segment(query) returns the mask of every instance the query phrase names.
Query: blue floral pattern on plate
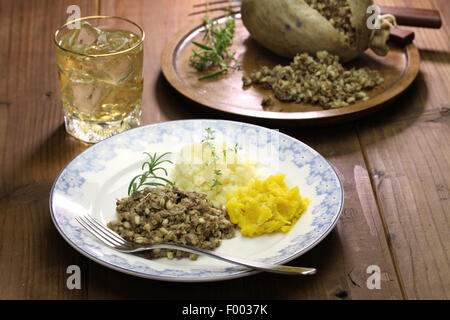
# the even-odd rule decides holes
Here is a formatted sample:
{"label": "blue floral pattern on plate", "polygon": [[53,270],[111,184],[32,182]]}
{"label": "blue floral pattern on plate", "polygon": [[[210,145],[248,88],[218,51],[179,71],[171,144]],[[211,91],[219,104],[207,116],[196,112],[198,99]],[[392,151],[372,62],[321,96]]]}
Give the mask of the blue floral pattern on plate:
{"label": "blue floral pattern on plate", "polygon": [[258,150],[267,149],[269,144],[277,149],[276,158],[281,164],[279,171],[270,174],[282,173],[285,169],[289,175],[302,176],[302,183],[305,189],[309,190],[309,198],[313,199],[304,217],[302,216],[292,230],[281,237],[279,242],[261,247],[261,253],[255,254],[255,260],[273,263],[285,263],[305,253],[321,241],[332,229],[340,216],[343,205],[343,188],[338,175],[331,165],[317,152],[300,141],[274,130],[244,123],[220,120],[183,120],[160,123],[136,128],[114,136],[90,147],[73,159],[61,172],[54,183],[50,198],[50,209],[52,218],[56,227],[65,240],[78,251],[95,261],[110,268],[140,277],[170,281],[211,281],[229,279],[249,275],[257,272],[239,266],[215,264],[208,265],[209,260],[181,267],[175,262],[148,260],[136,256],[119,253],[108,248],[93,238],[74,220],[74,216],[86,213],[92,214],[92,204],[98,195],[98,177],[110,178],[114,171],[108,166],[115,161],[119,163],[129,154],[141,154],[156,145],[165,146],[174,152],[185,144],[200,141],[205,128],[211,128],[218,134],[222,134],[229,143],[244,142]]}

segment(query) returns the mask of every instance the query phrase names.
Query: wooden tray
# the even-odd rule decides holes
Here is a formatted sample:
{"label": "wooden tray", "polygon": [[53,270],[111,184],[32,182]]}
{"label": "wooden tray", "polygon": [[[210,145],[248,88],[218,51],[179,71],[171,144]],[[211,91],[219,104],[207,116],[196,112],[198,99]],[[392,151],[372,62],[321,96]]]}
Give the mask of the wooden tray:
{"label": "wooden tray", "polygon": [[[272,92],[257,86],[252,86],[245,90],[242,85],[242,76],[258,69],[265,65],[271,67],[280,64],[287,65],[291,61],[280,57],[268,51],[253,40],[243,24],[237,13],[235,34],[232,49],[241,65],[241,70],[230,70],[227,74],[211,79],[199,81],[198,77],[211,71],[201,73],[189,66],[189,59],[195,47],[191,41],[202,41],[202,22],[195,23],[180,31],[167,43],[162,55],[162,71],[167,80],[177,91],[190,100],[211,110],[246,117],[282,122],[287,122],[300,126],[312,126],[356,119],[374,112],[387,105],[400,95],[415,79],[419,71],[420,59],[419,53],[414,44],[410,44],[405,47],[392,46],[388,56],[382,57],[376,56],[371,50],[367,50],[362,56],[345,67],[367,67],[378,70],[385,81],[382,85],[370,91],[366,91],[370,98],[347,107],[329,110],[325,110],[317,106],[306,104],[289,103],[277,101],[270,109],[261,107],[262,98]],[[222,22],[225,18],[220,16],[218,21]]]}

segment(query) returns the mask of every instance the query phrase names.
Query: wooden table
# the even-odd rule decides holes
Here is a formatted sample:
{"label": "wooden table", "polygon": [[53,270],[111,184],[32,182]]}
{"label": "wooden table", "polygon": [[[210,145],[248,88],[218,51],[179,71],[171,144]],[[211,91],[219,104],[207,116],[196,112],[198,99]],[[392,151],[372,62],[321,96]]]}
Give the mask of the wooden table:
{"label": "wooden table", "polygon": [[[201,0],[128,1],[122,0],[70,0],[58,1],[0,0],[0,69],[0,204],[0,299],[127,299],[132,298],[173,299],[450,299],[450,84],[450,61],[449,38],[450,4],[448,0],[379,0],[378,4],[440,9],[444,23],[441,29],[414,29],[422,61],[419,76],[403,96],[389,108],[368,119],[329,128],[281,130],[314,147],[337,168],[344,184],[345,194],[345,209],[335,229],[316,248],[292,262],[293,265],[314,266],[320,270],[316,276],[300,278],[285,277],[271,274],[258,274],[250,277],[213,283],[169,283],[132,277],[106,268],[86,258],[70,247],[61,237],[52,223],[49,212],[49,193],[54,180],[62,168],[74,157],[89,147],[65,134],[57,76],[52,35],[68,18],[67,7],[72,4],[80,5],[82,16],[103,14],[127,17],[143,26],[147,34],[145,45],[145,83],[143,109],[143,124],[179,119],[212,117],[184,100],[167,83],[160,71],[160,55],[165,44],[172,35],[185,25],[201,17],[188,17],[193,5]],[[80,265],[82,280],[81,290],[66,288],[68,265]],[[381,288],[370,290],[367,286],[369,265],[378,265],[381,272]]]}

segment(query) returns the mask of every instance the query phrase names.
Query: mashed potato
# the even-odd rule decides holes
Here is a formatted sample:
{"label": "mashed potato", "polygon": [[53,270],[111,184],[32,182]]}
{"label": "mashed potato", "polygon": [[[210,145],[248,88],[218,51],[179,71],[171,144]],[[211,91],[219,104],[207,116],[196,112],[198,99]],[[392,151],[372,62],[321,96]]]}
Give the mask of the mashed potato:
{"label": "mashed potato", "polygon": [[251,237],[258,236],[265,233],[282,232],[289,232],[309,204],[309,199],[304,198],[300,195],[298,187],[290,189],[284,182],[285,175],[281,175],[271,176],[264,181],[256,180],[250,182],[248,186],[238,189],[234,192],[227,194],[228,200],[226,204],[226,209],[232,223],[236,224],[240,227],[242,235]]}
{"label": "mashed potato", "polygon": [[256,164],[246,159],[242,159],[236,149],[230,148],[226,144],[214,145],[202,143],[194,143],[183,148],[172,172],[172,179],[179,188],[186,191],[194,191],[206,194],[208,199],[217,205],[224,206],[227,200],[226,194],[246,185],[259,175],[256,168]]}

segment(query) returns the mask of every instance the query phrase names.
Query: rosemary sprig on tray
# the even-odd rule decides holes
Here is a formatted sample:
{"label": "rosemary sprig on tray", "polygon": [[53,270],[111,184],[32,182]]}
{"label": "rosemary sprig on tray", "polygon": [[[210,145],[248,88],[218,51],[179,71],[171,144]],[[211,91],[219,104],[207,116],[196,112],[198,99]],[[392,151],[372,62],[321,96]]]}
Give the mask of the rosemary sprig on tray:
{"label": "rosemary sprig on tray", "polygon": [[227,72],[230,67],[231,62],[236,62],[234,55],[229,50],[233,40],[235,25],[235,20],[230,16],[226,21],[224,25],[220,25],[218,21],[205,16],[203,20],[205,28],[203,29],[204,35],[203,39],[205,43],[201,43],[193,41],[193,44],[199,48],[199,50],[194,50],[189,60],[189,65],[200,71],[204,71],[215,67],[219,67],[219,70],[205,75],[198,78],[198,80],[202,80],[212,78]]}
{"label": "rosemary sprig on tray", "polygon": [[[162,159],[171,152],[166,152],[159,156],[155,153],[152,155],[146,152],[143,153],[149,157],[149,161],[144,162],[142,166],[143,173],[136,176],[131,180],[128,190],[128,194],[129,196],[137,192],[141,188],[147,186],[161,186],[165,184],[157,181],[162,181],[167,183],[173,185],[173,182],[163,177],[157,175],[156,172],[160,171],[164,172],[165,176],[168,176],[167,170],[165,168],[158,166],[166,162],[171,163],[173,162],[167,159]],[[147,172],[145,170],[147,166]]]}

